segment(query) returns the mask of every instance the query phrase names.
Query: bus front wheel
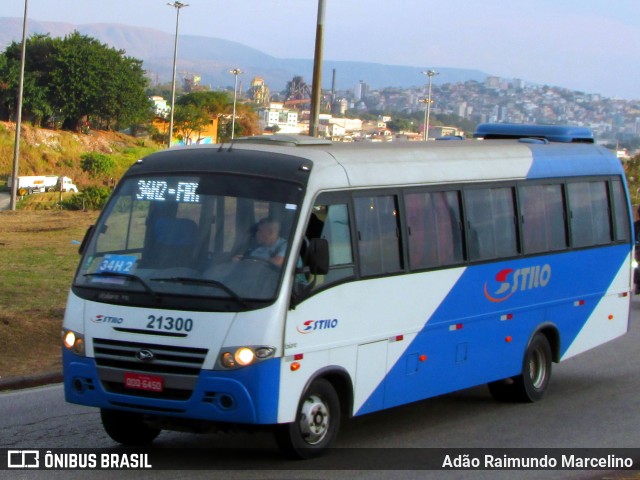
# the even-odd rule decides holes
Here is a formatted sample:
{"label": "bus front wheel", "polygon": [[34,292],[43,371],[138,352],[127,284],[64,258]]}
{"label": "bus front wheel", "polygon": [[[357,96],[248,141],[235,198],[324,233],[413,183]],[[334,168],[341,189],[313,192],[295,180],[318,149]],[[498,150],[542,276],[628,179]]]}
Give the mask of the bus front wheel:
{"label": "bus front wheel", "polygon": [[552,356],[550,344],[546,336],[539,332],[534,335],[526,351],[523,362],[522,373],[516,377],[489,383],[488,386],[491,394],[497,401],[514,402],[535,402],[543,398],[550,382],[552,367]]}
{"label": "bus front wheel", "polygon": [[340,404],[338,396],[332,384],[325,379],[316,379],[307,389],[301,398],[298,408],[295,421],[288,424],[278,425],[276,431],[276,441],[283,452],[291,456],[303,459],[317,457],[325,453],[335,439],[340,426]]}
{"label": "bus front wheel", "polygon": [[101,420],[105,431],[113,440],[124,445],[137,446],[148,445],[158,436],[161,431],[160,429],[149,427],[143,420],[143,416],[138,413],[105,409],[101,409]]}

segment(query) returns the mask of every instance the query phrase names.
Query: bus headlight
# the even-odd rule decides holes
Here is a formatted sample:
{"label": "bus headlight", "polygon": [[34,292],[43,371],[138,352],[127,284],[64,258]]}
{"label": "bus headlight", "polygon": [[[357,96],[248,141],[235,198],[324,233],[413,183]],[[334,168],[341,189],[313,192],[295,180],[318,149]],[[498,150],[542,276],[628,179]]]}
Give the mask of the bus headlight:
{"label": "bus headlight", "polygon": [[85,352],[85,348],[84,335],[78,333],[71,330],[63,329],[62,334],[62,338],[64,347],[69,350],[78,355],[84,356]]}
{"label": "bus headlight", "polygon": [[251,349],[246,347],[242,347],[236,351],[234,356],[237,363],[241,366],[246,366],[251,364],[255,358],[255,353]]}
{"label": "bus headlight", "polygon": [[275,353],[276,349],[272,347],[263,346],[255,347],[243,346],[241,347],[232,347],[223,349],[219,357],[219,363],[221,368],[228,369],[232,369],[247,366],[272,357]]}

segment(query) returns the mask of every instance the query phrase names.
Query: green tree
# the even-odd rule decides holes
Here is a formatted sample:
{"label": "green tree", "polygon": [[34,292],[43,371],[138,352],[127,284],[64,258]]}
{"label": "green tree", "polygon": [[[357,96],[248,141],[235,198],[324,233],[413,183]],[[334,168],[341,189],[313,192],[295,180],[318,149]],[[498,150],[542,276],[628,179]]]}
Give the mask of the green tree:
{"label": "green tree", "polygon": [[[150,116],[150,105],[145,93],[146,81],[141,61],[124,55],[124,52],[109,47],[92,38],[74,32],[63,39],[53,39],[46,35],[34,35],[27,40],[27,48],[23,102],[24,113],[37,124],[50,123],[61,123],[64,128],[78,130],[90,119],[103,128],[125,127],[148,120]],[[0,115],[9,119],[14,113],[17,95],[21,52],[21,44],[14,42],[0,56]]]}
{"label": "green tree", "polygon": [[[33,35],[27,41],[27,54],[25,60],[25,70],[23,90],[23,115],[35,124],[40,124],[55,113],[50,98],[51,73],[56,50],[59,42],[45,35]],[[13,41],[7,48],[0,58],[0,111],[5,118],[9,118],[15,115],[15,108],[17,101],[22,44]]]}
{"label": "green tree", "polygon": [[90,116],[95,116],[98,122],[107,128],[144,118],[149,107],[144,91],[146,83],[140,61],[124,56],[124,52],[109,47],[92,38],[74,32],[63,39],[58,50],[54,70],[52,74],[52,92],[56,100],[56,107],[64,117],[63,128],[78,130]]}
{"label": "green tree", "polygon": [[109,129],[141,123],[148,122],[152,119],[151,103],[144,92],[146,84],[142,62],[136,59],[124,56],[114,50],[104,50],[105,63],[111,66],[107,72],[102,72],[103,89],[103,97],[97,105],[93,114],[99,118],[103,128]]}
{"label": "green tree", "polygon": [[211,115],[218,115],[224,113],[229,105],[232,103],[231,97],[225,92],[201,91],[203,92],[194,92],[181,96],[175,104],[184,106],[189,105],[193,105],[199,108],[203,108]]}
{"label": "green tree", "polygon": [[[244,104],[236,104],[236,116],[234,137],[255,135],[259,133],[258,117],[256,112],[250,105]],[[226,141],[231,137],[231,132],[233,109],[232,104],[227,111],[227,117],[226,128],[227,136]]]}
{"label": "green tree", "polygon": [[[180,107],[193,106],[197,110],[192,110],[191,114],[195,115],[195,112],[199,109],[206,111],[209,119],[218,116],[221,121],[219,124],[219,137],[220,141],[228,141],[231,136],[231,131],[233,108],[233,100],[231,96],[225,92],[200,91],[181,96],[176,103],[176,109],[174,117],[174,124],[179,115],[185,115],[190,112],[180,113]],[[258,119],[256,112],[250,105],[237,103],[236,108],[235,136],[246,135],[254,135],[259,132]],[[191,131],[198,131],[198,127]]]}
{"label": "green tree", "polygon": [[101,83],[103,63],[100,53],[101,44],[96,40],[74,33],[65,37],[58,51],[55,68],[52,74],[52,90],[57,99],[56,105],[64,118],[63,127],[67,129],[79,130],[83,122],[87,121],[89,115],[95,111],[97,106],[99,95],[108,93],[103,91]]}
{"label": "green tree", "polygon": [[411,132],[416,130],[416,125],[415,127],[414,122],[407,118],[395,118],[386,124],[389,129],[394,132],[398,132],[402,131],[407,132]]}
{"label": "green tree", "polygon": [[204,106],[199,106],[191,103],[184,105],[176,105],[174,116],[174,127],[185,142],[196,132],[198,135],[198,141],[200,138],[200,133],[210,121],[210,115]]}
{"label": "green tree", "polygon": [[[126,100],[136,86],[140,89],[139,95],[143,97],[145,83],[138,78],[142,72],[139,63],[133,62],[124,57],[124,52],[110,48],[96,40],[75,32],[64,38],[59,49],[53,76],[52,88],[57,100],[57,105],[65,118],[63,127],[78,130],[82,124],[87,121],[90,115],[95,115],[110,128],[121,117],[125,117],[129,112]],[[140,108],[137,101],[133,108],[134,112]],[[127,82],[133,82],[133,86],[129,88]]]}

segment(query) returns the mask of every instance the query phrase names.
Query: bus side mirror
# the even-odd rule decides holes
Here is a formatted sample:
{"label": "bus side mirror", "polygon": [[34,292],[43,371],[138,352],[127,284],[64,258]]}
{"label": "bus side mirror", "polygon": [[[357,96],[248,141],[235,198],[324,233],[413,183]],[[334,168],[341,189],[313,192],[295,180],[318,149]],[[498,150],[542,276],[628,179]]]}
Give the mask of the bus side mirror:
{"label": "bus side mirror", "polygon": [[309,242],[306,255],[306,263],[309,269],[313,274],[320,275],[326,275],[329,270],[329,247],[327,239],[317,238],[312,238]]}
{"label": "bus side mirror", "polygon": [[88,227],[88,228],[78,250],[79,254],[83,254],[86,248],[88,242],[95,228],[95,224]]}

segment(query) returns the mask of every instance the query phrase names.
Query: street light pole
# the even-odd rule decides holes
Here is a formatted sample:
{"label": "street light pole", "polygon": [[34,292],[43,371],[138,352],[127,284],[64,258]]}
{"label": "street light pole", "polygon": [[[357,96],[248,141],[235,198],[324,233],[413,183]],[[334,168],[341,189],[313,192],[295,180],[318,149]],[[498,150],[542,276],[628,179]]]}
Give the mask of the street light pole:
{"label": "street light pole", "polygon": [[12,186],[10,204],[10,210],[16,210],[18,180],[19,158],[21,126],[22,111],[23,91],[26,50],[26,41],[27,19],[28,0],[25,0],[24,6],[23,29],[22,41],[21,60],[18,93],[16,111],[16,127],[14,149],[12,180]]}
{"label": "street light pole", "polygon": [[425,104],[424,114],[423,129],[424,127],[423,136],[423,141],[427,141],[427,133],[426,135],[427,129],[427,113],[429,101],[426,97],[424,98],[418,100],[418,101]]}
{"label": "street light pole", "polygon": [[235,128],[236,108],[237,96],[238,80],[238,76],[244,72],[238,68],[233,69],[229,72],[235,76],[234,87],[234,94],[233,109],[232,120],[231,139],[234,140]]}
{"label": "street light pole", "polygon": [[178,39],[179,17],[180,9],[189,5],[175,0],[173,3],[167,3],[168,6],[173,6],[176,10],[176,21],[174,45],[173,65],[172,82],[172,91],[170,115],[169,135],[168,142],[168,147],[171,147],[171,143],[173,134],[173,128],[174,112],[175,102],[176,80],[177,53],[178,45]]}
{"label": "street light pole", "polygon": [[432,77],[439,74],[439,73],[433,70],[429,70],[421,72],[421,73],[428,76],[428,90],[427,103],[425,111],[425,120],[424,141],[428,141],[429,129],[430,113],[431,101]]}

